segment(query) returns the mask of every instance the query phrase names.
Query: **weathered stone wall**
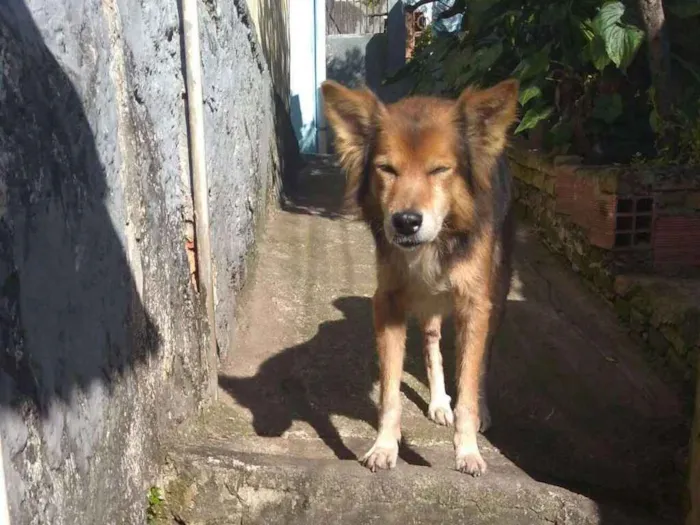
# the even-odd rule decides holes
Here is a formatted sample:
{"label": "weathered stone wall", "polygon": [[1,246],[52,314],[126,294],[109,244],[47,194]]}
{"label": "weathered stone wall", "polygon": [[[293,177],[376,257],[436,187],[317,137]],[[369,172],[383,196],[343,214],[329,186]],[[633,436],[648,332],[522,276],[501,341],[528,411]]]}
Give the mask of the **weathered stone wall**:
{"label": "weathered stone wall", "polygon": [[288,105],[289,100],[290,80],[289,71],[290,53],[289,0],[247,0],[247,4],[253,26],[263,54],[271,74],[273,88],[282,100],[284,105]]}
{"label": "weathered stone wall", "polygon": [[288,189],[295,181],[289,177],[295,174],[298,167],[299,149],[294,133],[290,116],[290,33],[289,0],[246,0],[250,17],[250,25],[254,30],[260,50],[271,76],[277,134],[276,138],[279,154],[280,170],[288,175],[283,182]]}
{"label": "weathered stone wall", "polygon": [[205,136],[210,193],[210,207],[217,328],[217,342],[222,356],[233,349],[233,321],[237,293],[243,284],[247,270],[246,259],[253,244],[268,196],[280,191],[281,179],[269,175],[281,173],[285,155],[290,155],[282,149],[291,142],[283,140],[283,131],[290,127],[276,117],[276,97],[268,69],[249,18],[245,1],[211,1],[200,4],[202,17],[201,33],[203,56],[203,85],[205,101]]}
{"label": "weathered stone wall", "polygon": [[[145,522],[146,488],[156,480],[159,435],[195,411],[203,403],[207,374],[205,358],[207,332],[201,298],[192,291],[185,248],[185,223],[192,218],[179,12],[177,3],[136,0],[10,0],[0,3],[0,424],[12,524],[135,524]],[[259,54],[243,3],[210,1],[200,4],[204,77],[205,117],[220,349],[230,351],[228,323],[257,226],[268,196],[276,192],[281,150],[275,136],[275,107],[269,72]]]}

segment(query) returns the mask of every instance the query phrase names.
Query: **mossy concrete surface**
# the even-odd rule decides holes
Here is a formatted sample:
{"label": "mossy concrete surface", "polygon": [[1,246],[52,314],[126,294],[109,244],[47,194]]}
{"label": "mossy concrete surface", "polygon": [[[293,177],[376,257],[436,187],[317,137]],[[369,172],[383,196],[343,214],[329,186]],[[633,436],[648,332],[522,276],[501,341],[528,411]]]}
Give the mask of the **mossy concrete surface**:
{"label": "mossy concrete surface", "polygon": [[[601,523],[602,515],[608,523],[631,524],[657,523],[651,519],[640,516],[631,517],[612,507],[599,505],[587,497],[533,480],[490,447],[485,448],[485,455],[491,466],[490,474],[480,479],[468,478],[449,468],[453,460],[450,448],[443,445],[427,445],[415,448],[430,466],[417,466],[401,461],[395,471],[372,475],[355,461],[337,459],[320,440],[249,437],[236,437],[182,446],[171,452],[174,480],[169,486],[170,510],[178,523],[209,525],[220,524],[256,523],[275,524],[380,523],[395,524],[456,523],[507,525],[560,523],[573,525]],[[346,439],[346,445],[359,453],[371,444],[370,440]]]}
{"label": "mossy concrete surface", "polygon": [[615,307],[618,315],[646,340],[659,356],[665,356],[676,369],[685,375],[685,380],[693,381],[696,376],[700,344],[700,281],[693,279],[669,279],[660,277],[623,275],[615,278]]}

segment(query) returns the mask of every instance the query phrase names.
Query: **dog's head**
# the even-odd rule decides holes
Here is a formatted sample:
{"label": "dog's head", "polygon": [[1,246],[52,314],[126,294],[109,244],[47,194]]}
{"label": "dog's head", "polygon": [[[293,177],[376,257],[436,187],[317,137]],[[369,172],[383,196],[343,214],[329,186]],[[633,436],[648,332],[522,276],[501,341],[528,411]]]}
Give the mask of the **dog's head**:
{"label": "dog's head", "polygon": [[507,131],[515,119],[518,90],[517,80],[507,80],[487,90],[466,89],[457,100],[423,97],[408,98],[391,105],[384,105],[368,89],[352,90],[327,80],[322,87],[326,116],[334,132],[336,149],[347,178],[347,197],[359,206],[365,219],[378,227],[382,226],[387,239],[393,245],[406,249],[432,242],[445,230],[469,232],[474,222],[475,200],[490,193],[492,168],[505,148]]}

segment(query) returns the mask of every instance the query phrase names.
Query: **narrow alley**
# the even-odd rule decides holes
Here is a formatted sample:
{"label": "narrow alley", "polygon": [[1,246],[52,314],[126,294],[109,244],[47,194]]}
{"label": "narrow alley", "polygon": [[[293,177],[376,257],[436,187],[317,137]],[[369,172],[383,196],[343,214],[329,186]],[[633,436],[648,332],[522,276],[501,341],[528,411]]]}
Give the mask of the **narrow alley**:
{"label": "narrow alley", "polygon": [[[700,74],[696,37],[700,25],[700,1],[524,2],[520,0],[10,0],[0,2],[0,525],[700,525]],[[474,434],[432,423],[420,330],[411,323],[401,384],[402,432],[397,468],[373,473],[358,460],[373,446],[378,428],[379,374],[371,300],[376,288],[374,243],[365,225],[341,212],[345,181],[332,151],[343,150],[390,181],[402,172],[404,149],[413,151],[409,171],[421,171],[420,201],[453,201],[461,211],[435,211],[430,221],[417,214],[423,204],[383,204],[402,245],[439,241],[418,255],[421,283],[408,297],[413,307],[456,288],[467,346],[485,332],[488,303],[485,273],[449,264],[450,277],[427,283],[447,267],[445,253],[482,255],[480,271],[492,265],[495,252],[473,248],[509,192],[488,182],[486,168],[506,144],[512,187],[518,222],[511,291],[492,352],[487,387],[492,425],[477,441],[489,469],[477,478],[457,472],[455,457],[474,459]],[[376,317],[386,354],[399,355],[401,299],[392,285]],[[386,375],[383,457],[394,463],[399,375],[396,358]],[[447,393],[455,407],[455,332],[449,317],[440,335]],[[412,94],[457,99],[456,105],[421,98],[385,111],[368,96],[353,93],[335,102],[328,80],[352,89],[366,87],[386,106]],[[462,388],[477,390],[479,348],[462,365]],[[434,387],[433,417],[446,423],[445,392]],[[428,352],[436,362],[436,324],[425,329]],[[476,404],[461,403],[458,421],[477,415]],[[506,92],[479,93],[510,78]],[[398,259],[389,280],[411,262]],[[415,236],[429,222],[434,234]]]}

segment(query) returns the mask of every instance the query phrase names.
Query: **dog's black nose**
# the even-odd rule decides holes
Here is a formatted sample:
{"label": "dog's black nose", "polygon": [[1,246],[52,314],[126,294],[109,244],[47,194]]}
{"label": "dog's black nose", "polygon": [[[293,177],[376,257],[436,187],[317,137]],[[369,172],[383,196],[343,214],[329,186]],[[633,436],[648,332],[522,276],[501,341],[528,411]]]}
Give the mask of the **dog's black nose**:
{"label": "dog's black nose", "polygon": [[392,223],[396,232],[402,235],[413,235],[419,230],[422,223],[422,215],[415,212],[410,211],[406,212],[401,212],[393,214],[392,219]]}

